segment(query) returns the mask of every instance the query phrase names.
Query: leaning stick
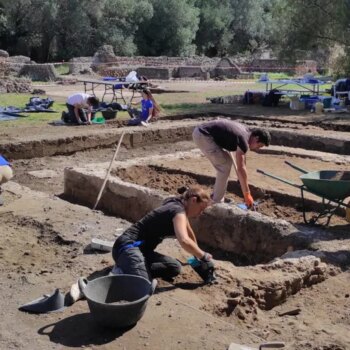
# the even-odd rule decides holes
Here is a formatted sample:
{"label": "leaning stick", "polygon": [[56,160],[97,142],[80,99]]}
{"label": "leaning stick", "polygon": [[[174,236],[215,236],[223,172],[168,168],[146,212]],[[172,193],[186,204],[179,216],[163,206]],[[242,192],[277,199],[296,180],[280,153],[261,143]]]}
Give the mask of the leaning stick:
{"label": "leaning stick", "polygon": [[95,210],[98,204],[103,192],[109,176],[113,163],[119,151],[125,132],[124,130],[120,138],[115,152],[111,161],[108,169],[103,183],[100,190],[95,204],[93,208],[93,210]]}

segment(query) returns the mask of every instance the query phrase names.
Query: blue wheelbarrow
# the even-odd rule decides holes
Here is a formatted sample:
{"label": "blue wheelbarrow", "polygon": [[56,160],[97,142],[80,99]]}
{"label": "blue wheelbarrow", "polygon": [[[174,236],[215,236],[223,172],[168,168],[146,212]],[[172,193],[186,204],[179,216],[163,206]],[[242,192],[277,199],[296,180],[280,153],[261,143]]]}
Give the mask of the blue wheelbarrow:
{"label": "blue wheelbarrow", "polygon": [[[286,164],[304,174],[300,176],[303,185],[296,184],[288,180],[266,172],[262,170],[258,169],[257,172],[270,177],[299,189],[300,189],[301,193],[303,213],[304,222],[307,224],[314,224],[321,218],[326,218],[326,225],[328,225],[331,218],[341,205],[349,210],[350,210],[350,203],[347,204],[343,201],[350,196],[350,171],[341,171],[329,170],[309,172],[285,160]],[[304,192],[308,192],[322,198],[322,209],[318,215],[314,216],[310,219],[306,218],[305,199]]]}

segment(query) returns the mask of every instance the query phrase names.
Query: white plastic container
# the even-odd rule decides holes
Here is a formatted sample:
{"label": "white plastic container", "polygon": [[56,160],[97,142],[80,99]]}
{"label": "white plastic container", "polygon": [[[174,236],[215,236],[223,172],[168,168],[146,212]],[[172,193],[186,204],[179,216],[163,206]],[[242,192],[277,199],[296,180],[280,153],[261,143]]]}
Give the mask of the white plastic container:
{"label": "white plastic container", "polygon": [[304,110],[305,108],[305,102],[299,100],[299,98],[295,96],[296,97],[292,97],[290,103],[290,109],[293,110]]}
{"label": "white plastic container", "polygon": [[323,111],[324,107],[322,102],[316,102],[315,105],[315,113],[317,114],[321,114]]}

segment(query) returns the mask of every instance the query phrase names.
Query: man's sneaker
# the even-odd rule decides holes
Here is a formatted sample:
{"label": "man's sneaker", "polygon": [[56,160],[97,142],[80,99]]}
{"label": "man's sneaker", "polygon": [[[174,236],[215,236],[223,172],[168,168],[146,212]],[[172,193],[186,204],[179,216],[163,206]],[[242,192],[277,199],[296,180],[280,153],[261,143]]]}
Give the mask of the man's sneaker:
{"label": "man's sneaker", "polygon": [[144,121],[141,121],[141,125],[148,127],[149,125],[149,123]]}

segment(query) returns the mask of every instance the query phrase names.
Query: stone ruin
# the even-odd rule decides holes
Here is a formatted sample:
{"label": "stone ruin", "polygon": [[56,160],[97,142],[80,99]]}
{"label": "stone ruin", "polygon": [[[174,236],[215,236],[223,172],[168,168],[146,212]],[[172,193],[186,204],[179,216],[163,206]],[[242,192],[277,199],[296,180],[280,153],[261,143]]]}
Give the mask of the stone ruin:
{"label": "stone ruin", "polygon": [[14,76],[18,77],[22,68],[27,64],[34,64],[36,63],[29,58],[30,57],[20,55],[18,56],[9,56],[6,60],[8,63],[10,67],[10,74]]}
{"label": "stone ruin", "polygon": [[103,76],[124,77],[132,70],[136,70],[139,75],[152,79],[168,80],[172,78],[187,78],[206,80],[219,75],[225,75],[229,78],[236,77],[243,74],[238,66],[230,59],[210,58],[202,56],[184,57],[171,57],[163,56],[155,57],[137,56],[131,57],[117,56],[114,54],[113,47],[109,45],[103,45],[98,50],[93,57],[85,57],[73,58],[68,62],[70,74],[82,74],[87,73],[91,70]]}
{"label": "stone ruin", "polygon": [[92,61],[92,57],[75,57],[77,58],[73,58],[67,63],[69,68],[69,74],[75,75],[88,73],[93,75],[93,71],[91,67]]}
{"label": "stone ruin", "polygon": [[[237,56],[237,60],[229,57],[219,58],[211,58],[202,56],[182,57],[172,57],[162,56],[156,57],[136,56],[132,57],[120,56],[115,56],[112,45],[103,45],[97,51],[93,57],[79,57],[71,59],[68,63],[69,69],[69,74],[77,75],[82,74],[87,74],[92,75],[96,73],[101,76],[124,77],[132,70],[136,70],[139,75],[152,79],[167,80],[174,78],[179,79],[192,79],[207,80],[211,78],[216,80],[220,80],[242,78],[254,78],[250,72],[256,71],[267,72],[271,71],[274,72],[281,71],[302,74],[309,72],[313,73],[317,72],[317,62],[309,60],[299,61],[294,65],[283,63],[276,59],[243,59]],[[17,77],[27,77],[33,80],[46,81],[57,81],[59,77],[53,64],[37,64],[28,57],[24,56],[11,56],[4,50],[0,50],[0,59],[5,60],[9,66],[9,75]]]}
{"label": "stone ruin", "polygon": [[[252,74],[249,71],[249,67],[253,67],[257,61],[253,60],[248,61],[246,57],[244,62],[239,56],[237,59],[238,65],[235,59],[226,57],[224,58],[211,58],[203,56],[181,57],[174,57],[160,56],[156,57],[136,56],[131,57],[121,56],[115,56],[112,45],[103,45],[98,50],[93,57],[79,57],[71,59],[68,63],[70,74],[91,74],[91,72],[95,72],[103,76],[120,77],[124,77],[132,70],[137,71],[139,75],[145,76],[150,79],[168,80],[173,78],[182,79],[192,79],[207,80],[211,78],[219,80],[241,78],[252,78]],[[266,60],[261,62],[259,67],[266,67]],[[243,70],[239,65],[243,65],[247,69]]]}
{"label": "stone ruin", "polygon": [[6,50],[0,50],[0,75],[2,78],[0,84],[0,91],[3,92],[16,92],[14,93],[29,92],[32,90],[31,81],[54,81],[58,79],[58,75],[53,64],[38,64],[33,61],[27,56],[10,56]]}
{"label": "stone ruin", "polygon": [[53,64],[25,64],[21,69],[19,73],[19,76],[27,77],[34,81],[55,81],[58,79],[58,75]]}
{"label": "stone ruin", "polygon": [[223,76],[227,78],[237,78],[238,76],[243,74],[242,70],[238,67],[238,65],[234,63],[232,59],[225,57],[220,60],[216,66],[214,70],[211,71],[211,77],[218,77]]}
{"label": "stone ruin", "polygon": [[6,79],[0,79],[0,93],[29,93],[32,91],[32,87],[31,80],[27,79],[15,78],[8,78]]}
{"label": "stone ruin", "polygon": [[5,51],[0,49],[0,93],[29,93],[32,89],[31,80],[13,77],[13,67],[8,60],[9,54]]}
{"label": "stone ruin", "polygon": [[312,60],[298,60],[295,64],[285,63],[277,59],[273,58],[267,59],[255,59],[250,62],[245,70],[252,72],[275,72],[273,73],[280,72],[287,72],[291,74],[295,74],[302,75],[308,73],[312,73],[317,74],[317,62]]}
{"label": "stone ruin", "polygon": [[93,71],[98,71],[100,66],[118,66],[114,52],[113,47],[110,45],[104,45],[99,48],[95,54],[92,59],[91,67]]}

